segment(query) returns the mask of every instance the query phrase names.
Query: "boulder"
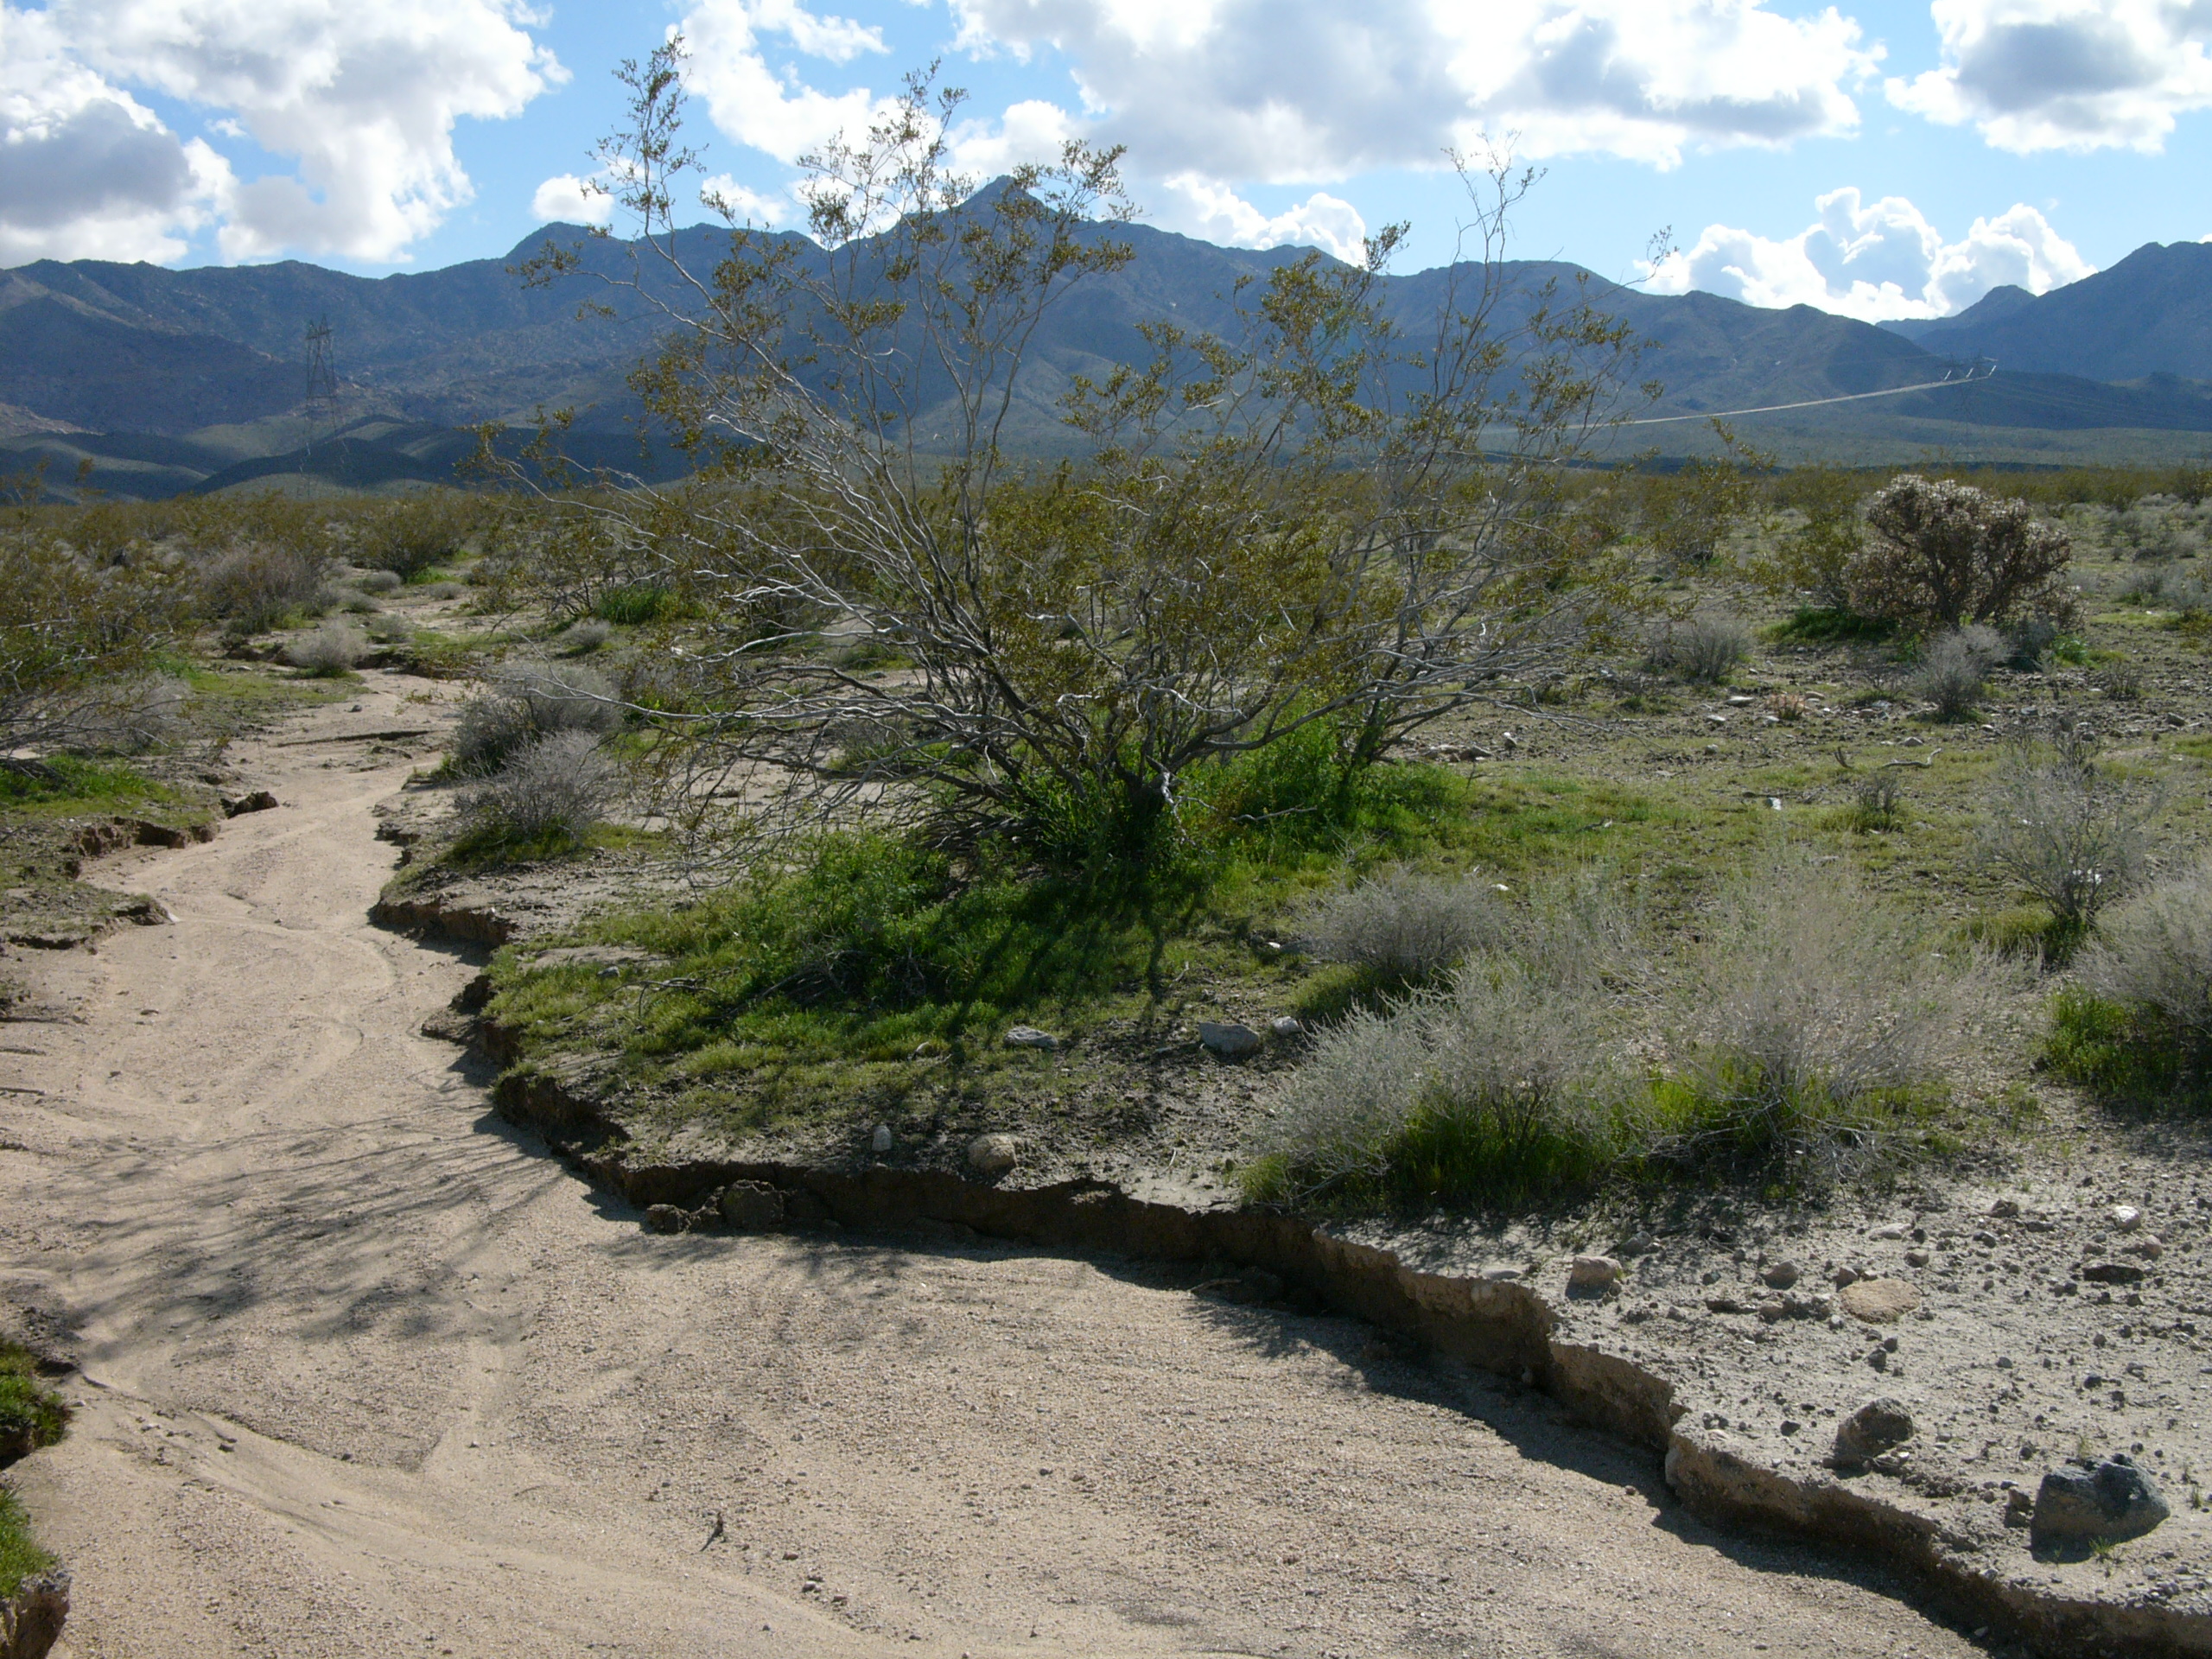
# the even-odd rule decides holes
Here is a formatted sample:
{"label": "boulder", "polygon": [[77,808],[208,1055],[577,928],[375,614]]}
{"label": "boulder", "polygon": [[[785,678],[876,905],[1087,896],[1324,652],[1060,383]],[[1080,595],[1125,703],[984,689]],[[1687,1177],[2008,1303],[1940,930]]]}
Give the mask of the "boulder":
{"label": "boulder", "polygon": [[1206,1049],[1224,1059],[1238,1059],[1256,1052],[1263,1045],[1263,1040],[1256,1031],[1243,1024],[1201,1021],[1198,1026],[1199,1040]]}
{"label": "boulder", "polygon": [[735,1231],[766,1231],[782,1226],[786,1211],[783,1194],[776,1186],[766,1182],[743,1180],[733,1182],[722,1190],[718,1205],[722,1221]]}
{"label": "boulder", "polygon": [[2037,1492],[2030,1528],[2036,1543],[2083,1543],[2120,1541],[2148,1534],[2171,1514],[2153,1481],[2127,1455],[2116,1453],[2097,1460],[2075,1459],[2045,1474]]}
{"label": "boulder", "polygon": [[1907,1408],[1895,1398],[1885,1396],[1867,1402],[1840,1423],[1835,1438],[1833,1458],[1838,1467],[1856,1467],[1904,1444],[1914,1435],[1916,1426]]}
{"label": "boulder", "polygon": [[226,817],[231,817],[275,809],[279,804],[272,791],[264,789],[237,797],[226,797],[220,804]]}
{"label": "boulder", "polygon": [[1020,1145],[1018,1138],[1011,1134],[992,1133],[977,1135],[969,1142],[966,1153],[967,1161],[975,1171],[988,1177],[996,1177],[1010,1172],[1019,1163]]}

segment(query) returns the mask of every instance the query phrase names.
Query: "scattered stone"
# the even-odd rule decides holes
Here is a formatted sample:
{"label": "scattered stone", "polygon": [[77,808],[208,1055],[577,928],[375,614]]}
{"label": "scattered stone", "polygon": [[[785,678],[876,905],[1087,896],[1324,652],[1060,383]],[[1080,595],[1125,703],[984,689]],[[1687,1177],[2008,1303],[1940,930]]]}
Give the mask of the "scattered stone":
{"label": "scattered stone", "polygon": [[279,804],[272,791],[264,789],[238,797],[223,798],[221,804],[226,817],[232,817],[274,809]]}
{"label": "scattered stone", "polygon": [[1264,1044],[1257,1032],[1243,1024],[1200,1021],[1198,1027],[1199,1041],[1207,1050],[1224,1059],[1242,1058],[1257,1052]]}
{"label": "scattered stone", "polygon": [[1020,1141],[1012,1134],[991,1133],[977,1135],[969,1142],[966,1154],[969,1166],[981,1174],[992,1177],[1004,1174],[1015,1167],[1020,1159]]}
{"label": "scattered stone", "polygon": [[2081,1269],[2080,1277],[2091,1281],[2105,1284],[2131,1285],[2141,1281],[2146,1275],[2146,1269],[2133,1263],[2115,1262],[2100,1262],[2085,1266]]}
{"label": "scattered stone", "polygon": [[1571,1294],[1599,1295],[1611,1288],[1618,1280],[1621,1269],[1619,1262],[1614,1258],[1602,1255],[1576,1255],[1570,1268],[1567,1287]]}
{"label": "scattered stone", "polygon": [[2124,1253],[2139,1256],[2153,1262],[2162,1256],[2164,1248],[2162,1241],[2156,1235],[2146,1234],[2122,1247]]}
{"label": "scattered stone", "polygon": [[1776,1323],[1789,1316],[1790,1311],[1788,1302],[1782,1297],[1766,1299],[1757,1305],[1756,1311],[1761,1319],[1769,1323]]}
{"label": "scattered stone", "polygon": [[1916,1426],[1905,1406],[1893,1397],[1883,1396],[1862,1406],[1840,1424],[1834,1446],[1833,1461],[1840,1467],[1856,1467],[1904,1444],[1914,1435]]}
{"label": "scattered stone", "polygon": [[2003,1198],[1993,1202],[1986,1212],[1992,1218],[2006,1219],[2016,1217],[2020,1214],[2021,1207],[2017,1200],[2008,1198]]}
{"label": "scattered stone", "polygon": [[1856,1281],[1861,1276],[1855,1269],[1848,1266],[1840,1266],[1834,1269],[1831,1276],[1832,1281],[1840,1289]]}
{"label": "scattered stone", "polygon": [[1905,1261],[1910,1267],[1924,1268],[1929,1265],[1931,1259],[1930,1252],[1924,1249],[1916,1248],[1908,1250],[1905,1254]]}
{"label": "scattered stone", "polygon": [[2140,1211],[2136,1206],[2122,1204],[2113,1205],[2108,1213],[2112,1226],[2121,1232],[2133,1232],[2141,1226],[2142,1217]]}
{"label": "scattered stone", "polygon": [[1294,1016],[1281,1015],[1274,1018],[1268,1024],[1271,1031],[1277,1039],[1289,1039],[1300,1035],[1304,1030],[1301,1023]]}
{"label": "scattered stone", "polygon": [[2147,1534],[2169,1517],[2171,1511],[2151,1478],[2125,1453],[2113,1453],[2094,1462],[2077,1459],[2044,1474],[2035,1500],[2031,1527],[2034,1541],[2083,1542],[2120,1541]]}
{"label": "scattered stone", "polygon": [[1027,1026],[1016,1026],[1007,1031],[1003,1040],[1007,1046],[1048,1051],[1054,1050],[1061,1046],[1061,1039],[1052,1034]]}
{"label": "scattered stone", "polygon": [[718,1204],[724,1224],[738,1231],[769,1230],[782,1226],[785,1217],[785,1205],[783,1193],[770,1183],[741,1179],[724,1187]]}
{"label": "scattered stone", "polygon": [[1921,1292],[1908,1281],[1893,1278],[1859,1279],[1840,1289],[1838,1299],[1846,1313],[1864,1322],[1878,1324],[1892,1322],[1920,1306]]}
{"label": "scattered stone", "polygon": [[691,1221],[690,1212],[677,1205],[655,1204],[645,1208],[644,1221],[645,1230],[652,1232],[667,1234],[679,1233],[687,1230]]}
{"label": "scattered stone", "polygon": [[1893,1223],[1876,1226],[1869,1230],[1868,1236],[1871,1240],[1883,1241],[1904,1240],[1907,1236],[1909,1230],[1904,1224]]}
{"label": "scattered stone", "polygon": [[1615,1254],[1621,1258],[1631,1258],[1649,1253],[1656,1247],[1656,1239],[1648,1232],[1637,1232],[1624,1239],[1617,1245]]}
{"label": "scattered stone", "polygon": [[877,1154],[887,1154],[893,1150],[894,1143],[893,1133],[887,1124],[879,1123],[874,1128],[871,1140],[871,1149]]}
{"label": "scattered stone", "polygon": [[1734,1297],[1724,1294],[1706,1298],[1705,1305],[1708,1311],[1719,1314],[1739,1314],[1748,1311],[1745,1304]]}
{"label": "scattered stone", "polygon": [[1794,1262],[1783,1261],[1773,1264],[1766,1268],[1762,1276],[1767,1286],[1777,1289],[1788,1290],[1796,1284],[1801,1276],[1801,1270]]}

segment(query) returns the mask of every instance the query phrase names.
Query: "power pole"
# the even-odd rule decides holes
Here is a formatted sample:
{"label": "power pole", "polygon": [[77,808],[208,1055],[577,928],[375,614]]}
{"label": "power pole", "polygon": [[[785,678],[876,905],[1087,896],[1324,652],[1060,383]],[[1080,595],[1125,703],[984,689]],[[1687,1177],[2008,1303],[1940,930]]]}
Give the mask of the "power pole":
{"label": "power pole", "polygon": [[319,432],[335,429],[339,410],[339,393],[333,346],[333,331],[325,315],[308,324],[305,333],[306,357],[306,393],[303,408],[308,427],[305,452],[310,461]]}

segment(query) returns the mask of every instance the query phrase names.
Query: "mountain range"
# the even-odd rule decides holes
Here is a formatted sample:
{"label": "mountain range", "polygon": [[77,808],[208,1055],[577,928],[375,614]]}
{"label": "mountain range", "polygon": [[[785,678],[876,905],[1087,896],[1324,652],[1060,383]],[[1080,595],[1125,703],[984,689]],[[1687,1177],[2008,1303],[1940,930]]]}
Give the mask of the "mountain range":
{"label": "mountain range", "polygon": [[[680,292],[671,276],[632,245],[556,223],[531,234],[506,257],[374,279],[296,263],[185,270],[93,261],[37,263],[0,272],[0,472],[45,462],[57,480],[89,457],[96,485],[128,494],[267,485],[305,474],[370,488],[449,477],[480,422],[529,423],[541,408],[578,411],[567,443],[576,458],[666,474],[674,458],[640,450],[625,372],[652,347]],[[1653,296],[1560,263],[1519,262],[1504,273],[1522,297],[1551,283],[1582,292],[1637,333],[1664,396],[1620,443],[1679,454],[1711,443],[1707,415],[1736,410],[1742,435],[1788,457],[1885,458],[1939,449],[2001,461],[2196,454],[2212,446],[2212,244],[2148,245],[2107,270],[2042,296],[2002,287],[1948,319],[1872,326],[1814,308],[1764,309],[1710,295]],[[1226,325],[1235,288],[1306,251],[1241,251],[1137,225],[1116,228],[1135,252],[1123,270],[1083,285],[1047,319],[1020,386],[1023,442],[1044,449],[1062,442],[1056,401],[1070,378],[1145,355],[1139,324],[1165,315],[1199,328]],[[340,395],[309,415],[304,340],[315,323],[328,323]],[[550,289],[526,286],[514,269],[549,242],[582,249],[585,275]],[[1386,304],[1411,316],[1433,306],[1449,272],[1433,270],[1387,279]],[[677,235],[678,256],[695,270],[711,268],[727,233],[702,226]],[[637,289],[591,283],[635,271],[645,277]]]}

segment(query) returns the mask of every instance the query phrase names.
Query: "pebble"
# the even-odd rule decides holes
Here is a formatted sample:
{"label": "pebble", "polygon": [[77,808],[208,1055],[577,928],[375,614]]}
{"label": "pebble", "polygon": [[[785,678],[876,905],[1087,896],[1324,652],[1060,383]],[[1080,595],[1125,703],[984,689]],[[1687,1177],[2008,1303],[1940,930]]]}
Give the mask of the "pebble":
{"label": "pebble", "polygon": [[1060,1047],[1060,1039],[1052,1034],[1033,1027],[1017,1025],[1007,1031],[1003,1040],[1007,1046],[1050,1051]]}
{"label": "pebble", "polygon": [[2016,1217],[2021,1213],[2021,1206],[2017,1200],[2008,1198],[2001,1198],[1993,1202],[1986,1212],[1991,1217],[2003,1219]]}
{"label": "pebble", "polygon": [[1302,1033],[1303,1027],[1294,1016],[1281,1015],[1274,1018],[1269,1023],[1271,1033],[1279,1039],[1294,1038]]}
{"label": "pebble", "polygon": [[1929,1265],[1931,1260],[1930,1253],[1927,1249],[1916,1248],[1905,1252],[1905,1259],[1908,1265],[1917,1268],[1923,1268]]}
{"label": "pebble", "polygon": [[1602,1294],[1618,1281],[1621,1269],[1619,1262],[1613,1257],[1600,1255],[1578,1255],[1573,1260],[1568,1276],[1569,1292],[1588,1294]]}
{"label": "pebble", "polygon": [[1020,1146],[1017,1137],[1010,1134],[989,1133],[977,1135],[969,1144],[966,1154],[968,1163],[977,1172],[987,1176],[997,1176],[1011,1171],[1019,1161]]}
{"label": "pebble", "polygon": [[2113,1262],[2099,1262],[2082,1268],[2080,1276],[2084,1280],[2104,1284],[2135,1284],[2146,1277],[2146,1269],[2133,1263]]}
{"label": "pebble", "polygon": [[2124,1246],[2123,1252],[2152,1261],[2159,1259],[2164,1249],[2163,1243],[2156,1235],[2145,1234],[2139,1238]]}
{"label": "pebble", "polygon": [[1908,1235],[1909,1229],[1903,1224],[1892,1223],[1877,1226],[1869,1230],[1868,1236],[1871,1240],[1883,1241],[1904,1240]]}
{"label": "pebble", "polygon": [[1761,1276],[1770,1287],[1786,1290],[1794,1286],[1801,1276],[1801,1270],[1795,1262],[1785,1261],[1771,1264]]}
{"label": "pebble", "polygon": [[888,1153],[893,1149],[894,1142],[892,1130],[887,1124],[879,1123],[874,1128],[871,1140],[872,1150],[878,1154]]}
{"label": "pebble", "polygon": [[2113,1205],[2108,1212],[2112,1224],[2121,1232],[2131,1232],[2140,1227],[2142,1217],[2140,1211],[2134,1206],[2123,1204]]}

